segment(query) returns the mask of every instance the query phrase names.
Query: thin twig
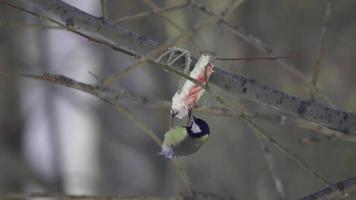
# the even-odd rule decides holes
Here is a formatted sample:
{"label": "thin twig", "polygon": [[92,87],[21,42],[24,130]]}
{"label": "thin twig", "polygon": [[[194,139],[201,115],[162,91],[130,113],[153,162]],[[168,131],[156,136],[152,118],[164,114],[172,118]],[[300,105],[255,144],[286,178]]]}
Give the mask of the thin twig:
{"label": "thin twig", "polygon": [[[209,20],[211,19],[207,19],[194,27],[193,31],[185,31],[181,33],[177,37],[170,41],[168,41],[161,45],[157,48],[149,52],[144,56],[146,57],[150,57],[164,50],[168,47],[173,46],[175,46],[182,42],[192,39],[193,33],[197,32],[203,28],[208,24],[214,24]],[[101,82],[102,86],[106,86],[119,79],[124,75],[125,75],[130,71],[139,67],[144,63],[145,59],[139,59],[131,65],[127,67],[104,78]],[[227,6],[225,10],[223,12],[227,15],[232,12],[232,10],[242,3],[245,0],[235,0],[234,6],[230,7],[231,6]],[[151,1],[148,0],[147,3],[152,7],[156,9],[159,9],[156,4],[155,4]]]}
{"label": "thin twig", "polygon": [[[172,23],[177,26],[176,28],[180,31],[180,35],[186,35],[184,34],[190,31],[187,31],[182,27],[178,25],[175,21],[171,19],[171,17],[164,13],[158,13],[158,15],[162,17],[164,19],[170,24],[172,24]],[[156,9],[160,9],[160,7],[155,3],[151,0],[141,0],[145,3],[151,7],[151,8]],[[191,44],[194,48],[198,48],[198,46],[192,39]],[[190,5],[191,0],[190,0],[186,3]],[[178,41],[177,38],[176,41]],[[166,41],[165,43],[167,43]]]}
{"label": "thin twig", "polygon": [[103,78],[100,82],[101,85],[103,86],[107,86],[111,84],[112,82],[117,81],[131,71],[143,65],[144,61],[145,60],[140,59],[138,60],[132,64],[118,71],[111,74],[106,77]]}
{"label": "thin twig", "polygon": [[[269,149],[269,144],[264,138],[260,137],[258,133],[253,129],[252,130],[257,140],[257,141],[263,152],[265,160],[271,173],[272,174],[270,174],[273,180],[276,191],[279,195],[279,199],[281,200],[285,200],[285,195],[282,183],[279,172],[276,168],[276,164],[273,156],[270,150]],[[257,120],[261,118],[254,118],[254,117],[250,115],[246,115],[246,109],[243,107],[239,106],[237,109],[251,120]],[[274,118],[270,115],[265,116],[268,117],[272,117],[272,119],[276,121],[274,122],[277,124],[285,123],[286,119],[286,117],[283,118],[283,116],[281,117]]]}
{"label": "thin twig", "polygon": [[108,18],[108,14],[107,5],[108,7],[107,2],[107,0],[100,0],[101,7],[101,11],[102,13],[103,19],[107,20]]}
{"label": "thin twig", "polygon": [[[184,30],[184,29],[168,16],[163,12],[164,13],[160,12],[156,13],[158,12],[154,13],[158,15],[161,17],[166,20],[169,24],[176,28],[178,31],[183,32]],[[145,3],[151,7],[151,8],[156,9],[162,9],[155,4],[155,3],[150,0],[141,0]]]}
{"label": "thin twig", "polygon": [[224,16],[222,17],[227,18],[231,13],[232,15],[232,11],[233,11],[239,7],[242,3],[246,1],[247,0],[231,0],[231,3],[227,5],[229,5],[229,6],[225,8],[226,9],[221,12],[221,16]]}
{"label": "thin twig", "polygon": [[265,141],[259,140],[263,149],[264,155],[273,179],[276,190],[279,195],[280,198],[278,199],[284,200],[286,199],[284,190],[281,177],[276,167],[276,163],[274,158],[269,148],[267,143]]}
{"label": "thin twig", "polygon": [[[242,27],[237,25],[233,25],[229,22],[222,16],[213,12],[203,5],[195,1],[193,1],[191,5],[195,8],[207,14],[207,15],[215,17],[219,21],[218,25],[222,25],[230,31],[260,51],[272,56],[278,56],[274,52],[263,43],[260,39],[253,35],[249,33]],[[298,69],[298,68],[291,65],[279,59],[275,61],[279,64],[291,74],[296,77],[300,79],[305,85],[308,89],[317,94],[327,101],[332,108],[335,108],[335,106],[330,99],[324,94],[316,87],[310,83],[310,82]]]}
{"label": "thin twig", "polygon": [[51,193],[31,193],[27,194],[23,193],[0,193],[0,199],[16,200],[31,199],[44,199],[51,198],[63,200],[162,200],[165,198],[151,197],[124,197],[106,196],[86,195],[77,195],[63,194],[57,193],[59,194]]}
{"label": "thin twig", "polygon": [[331,11],[331,0],[327,0],[323,22],[322,28],[321,31],[319,44],[318,53],[317,57],[315,61],[315,69],[312,78],[312,83],[316,88],[317,84],[318,76],[319,76],[322,59],[325,47],[325,43],[326,37],[325,37],[327,29],[329,18]]}
{"label": "thin twig", "polygon": [[301,55],[297,54],[296,56],[283,56],[267,57],[262,57],[246,58],[222,58],[218,57],[214,60],[230,61],[249,60],[247,61],[263,60],[261,61],[269,60],[274,61],[278,59],[288,59],[294,57],[298,57]]}
{"label": "thin twig", "polygon": [[162,8],[153,9],[153,10],[140,13],[133,15],[128,16],[119,18],[120,19],[113,20],[109,20],[112,21],[114,23],[118,23],[126,21],[131,20],[148,16],[154,14],[161,14],[167,12],[184,8],[188,6],[189,5],[188,3],[184,3],[184,4],[173,6]]}

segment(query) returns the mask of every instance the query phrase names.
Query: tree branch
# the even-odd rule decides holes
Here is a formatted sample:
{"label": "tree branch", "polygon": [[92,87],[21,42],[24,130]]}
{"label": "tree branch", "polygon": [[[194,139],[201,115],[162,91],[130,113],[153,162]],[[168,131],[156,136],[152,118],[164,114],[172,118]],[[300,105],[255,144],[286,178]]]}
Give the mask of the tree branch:
{"label": "tree branch", "polygon": [[302,200],[328,200],[345,198],[356,191],[356,176],[351,178],[331,185],[319,191],[306,196],[301,199]]}
{"label": "tree branch", "polygon": [[63,200],[162,200],[166,199],[175,200],[179,200],[183,199],[188,200],[223,200],[224,198],[216,194],[212,193],[193,192],[195,193],[183,194],[182,194],[168,198],[155,197],[135,196],[122,197],[112,196],[107,196],[85,195],[74,195],[66,194],[44,193],[32,193],[28,194],[20,193],[0,193],[0,199],[8,199],[17,200],[39,198],[37,199],[53,198]]}
{"label": "tree branch", "polygon": [[[213,84],[229,93],[243,97],[255,102],[266,105],[309,121],[312,121],[328,128],[347,134],[349,133],[356,134],[356,116],[355,114],[333,109],[314,101],[307,100],[303,100],[297,97],[291,96],[285,93],[268,87],[259,83],[255,80],[227,72],[217,67],[209,82]],[[68,27],[75,29],[77,32],[89,35],[94,38],[107,42],[111,46],[115,46],[119,48],[124,48],[143,56],[159,47],[159,43],[139,34],[127,30],[119,26],[113,24],[98,17],[93,16],[59,0],[21,0],[21,1],[35,6],[43,11],[47,15],[52,16],[59,20]],[[184,69],[184,59],[180,59],[174,67],[178,69]],[[192,65],[196,64],[196,59],[193,59]],[[164,63],[164,59],[159,62]],[[154,60],[154,57],[149,58]]]}

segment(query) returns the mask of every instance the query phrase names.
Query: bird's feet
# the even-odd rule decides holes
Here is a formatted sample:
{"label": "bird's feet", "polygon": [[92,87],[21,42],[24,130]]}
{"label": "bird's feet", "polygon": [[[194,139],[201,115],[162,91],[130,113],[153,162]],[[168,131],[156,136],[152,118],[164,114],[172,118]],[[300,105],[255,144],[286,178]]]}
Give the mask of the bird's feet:
{"label": "bird's feet", "polygon": [[158,153],[158,155],[161,155],[168,159],[172,159],[176,158],[176,156],[171,148],[162,148],[161,152]]}

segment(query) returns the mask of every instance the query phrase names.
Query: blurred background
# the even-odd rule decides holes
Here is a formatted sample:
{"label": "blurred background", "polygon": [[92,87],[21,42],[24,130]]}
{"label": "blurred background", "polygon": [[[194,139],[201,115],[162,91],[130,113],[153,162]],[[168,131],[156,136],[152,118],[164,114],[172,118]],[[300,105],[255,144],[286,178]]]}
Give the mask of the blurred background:
{"label": "blurred background", "polygon": [[[185,187],[171,162],[157,155],[160,147],[145,134],[143,130],[113,107],[97,98],[79,91],[35,80],[0,77],[0,192],[48,192],[75,194],[111,195],[124,196],[130,195],[145,196],[170,197],[186,191]],[[189,50],[193,56],[199,57],[201,51],[213,51],[220,57],[245,58],[269,56],[244,40],[221,22],[217,22],[205,11],[210,10],[218,15],[224,15],[227,22],[244,30],[259,39],[278,56],[293,56],[287,60],[216,61],[216,65],[230,72],[252,78],[265,85],[305,99],[310,98],[310,91],[306,85],[311,84],[319,53],[322,27],[327,6],[327,0],[302,0],[298,1],[268,0],[223,1],[204,0],[196,1],[194,5],[187,6],[186,1],[138,0],[107,0],[107,17],[119,25],[162,43],[174,41],[182,32],[189,31],[194,34],[174,45]],[[213,193],[225,198],[232,197],[236,199],[282,199],[276,188],[273,179],[279,176],[286,199],[296,199],[323,188],[323,184],[304,170],[295,162],[268,144],[276,173],[272,173],[261,144],[249,127],[237,118],[206,113],[195,113],[210,123],[211,133],[209,141],[195,154],[177,159],[188,176],[194,191]],[[61,74],[86,83],[97,84],[93,75],[104,78],[130,66],[136,62],[133,58],[92,42],[80,36],[57,27],[45,21],[0,4],[0,72],[15,73],[23,72],[37,74],[47,73]],[[324,39],[324,44],[317,81],[317,86],[326,98],[315,98],[321,102],[349,112],[356,112],[355,78],[356,26],[356,2],[352,0],[332,1]],[[331,182],[341,181],[356,175],[356,147],[353,142],[326,138],[317,131],[308,130],[297,126],[263,120],[257,120],[260,127],[301,158]],[[169,101],[177,89],[179,77],[143,63],[110,84],[111,88],[127,91],[139,96]],[[161,138],[168,129],[170,122],[169,108],[152,108],[123,100],[122,105],[136,116],[139,121],[151,129]],[[212,88],[233,106],[251,113],[285,115],[267,107],[237,97]],[[100,0],[66,0],[66,2],[96,16],[102,16]],[[222,106],[207,94],[199,103],[203,106]],[[128,16],[157,9],[170,8],[160,12],[133,18]],[[288,63],[296,72],[291,73],[278,62]],[[30,9],[19,1],[8,1]],[[299,142],[312,137],[316,142]],[[203,5],[207,9],[198,8],[197,4]],[[351,195],[348,199],[354,199],[356,195]],[[298,73],[303,76],[304,81],[299,77]]]}

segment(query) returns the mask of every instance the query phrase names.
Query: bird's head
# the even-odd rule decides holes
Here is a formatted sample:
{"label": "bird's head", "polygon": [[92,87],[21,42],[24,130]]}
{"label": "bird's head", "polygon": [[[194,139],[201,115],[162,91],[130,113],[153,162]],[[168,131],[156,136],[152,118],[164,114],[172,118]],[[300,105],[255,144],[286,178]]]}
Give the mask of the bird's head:
{"label": "bird's head", "polygon": [[193,120],[191,125],[187,127],[186,126],[189,136],[196,138],[202,137],[202,136],[210,134],[210,132],[209,125],[203,120],[199,118],[197,118],[193,116]]}

